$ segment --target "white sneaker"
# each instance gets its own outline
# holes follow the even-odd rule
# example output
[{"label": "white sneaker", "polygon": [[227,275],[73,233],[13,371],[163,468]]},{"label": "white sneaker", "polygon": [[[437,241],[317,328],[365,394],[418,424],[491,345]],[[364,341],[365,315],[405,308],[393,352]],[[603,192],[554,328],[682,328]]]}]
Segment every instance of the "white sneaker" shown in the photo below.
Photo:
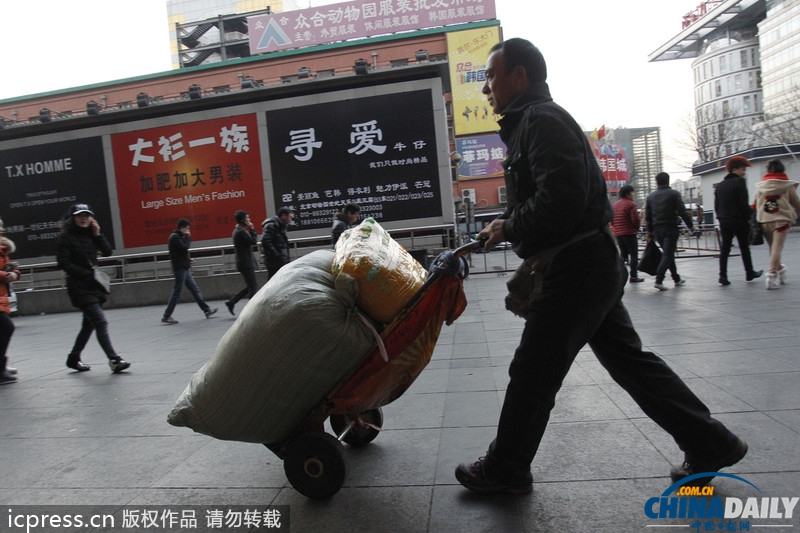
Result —
[{"label": "white sneaker", "polygon": [[779,278],[779,282],[781,285],[785,284],[785,278],[788,267],[784,265],[781,265],[781,267],[777,272],[777,274]]},{"label": "white sneaker", "polygon": [[654,288],[658,289],[660,291],[665,291],[669,289],[662,283],[655,283],[654,286]]},{"label": "white sneaker", "polygon": [[779,288],[780,284],[778,277],[778,274],[774,273],[768,273],[765,282],[766,286],[766,290],[770,290]]}]

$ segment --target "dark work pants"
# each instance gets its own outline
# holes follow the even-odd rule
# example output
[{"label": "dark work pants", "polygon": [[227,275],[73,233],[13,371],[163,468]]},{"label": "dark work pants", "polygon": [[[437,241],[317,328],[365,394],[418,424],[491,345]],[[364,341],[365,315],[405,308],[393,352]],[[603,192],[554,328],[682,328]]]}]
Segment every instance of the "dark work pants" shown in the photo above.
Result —
[{"label": "dark work pants", "polygon": [[637,235],[617,235],[616,239],[623,259],[628,261],[631,277],[638,277],[638,242]]},{"label": "dark work pants", "polygon": [[96,331],[97,339],[107,357],[110,359],[118,357],[111,343],[108,331],[108,324],[101,305],[99,302],[85,304],[80,308],[83,314],[82,326],[75,340],[74,345],[68,357],[73,360],[78,360],[90,337],[92,332]]},{"label": "dark work pants", "polygon": [[7,313],[0,311],[0,373],[5,371],[7,363],[7,351],[11,337],[15,329],[13,322]]},{"label": "dark work pants", "polygon": [[530,313],[509,370],[510,379],[500,417],[496,439],[490,446],[487,458],[501,472],[516,473],[528,471],[546,428],[556,395],[578,352],[588,343],[601,363],[615,380],[634,400],[645,413],[672,436],[688,458],[705,458],[729,451],[736,437],[711,416],[708,409],[658,356],[642,349],[641,341],[621,300],[626,277],[625,269],[609,236],[596,235],[561,250],[546,273],[542,292],[533,296],[529,305]]},{"label": "dark work pants", "polygon": [[721,246],[719,262],[719,267],[720,277],[727,277],[727,265],[734,236],[736,237],[739,246],[743,265],[747,275],[753,272],[752,260],[749,245],[750,224],[748,219],[738,218],[724,218],[719,220],[719,224],[721,240]]},{"label": "dark work pants", "polygon": [[662,283],[668,269],[672,278],[676,282],[681,279],[677,271],[675,260],[675,254],[679,237],[679,231],[677,226],[656,226],[654,229],[654,236],[662,251],[662,257],[656,272],[656,283]]},{"label": "dark work pants", "polygon": [[242,299],[246,297],[251,298],[258,292],[258,284],[256,278],[255,269],[243,269],[239,271],[245,279],[246,286],[229,300],[230,304],[235,304]]},{"label": "dark work pants", "polygon": [[174,271],[175,278],[172,292],[166,309],[163,315],[165,317],[171,317],[180,297],[182,290],[184,286],[188,289],[203,312],[208,312],[210,308],[203,298],[200,290],[193,277],[189,268],[180,268]]}]

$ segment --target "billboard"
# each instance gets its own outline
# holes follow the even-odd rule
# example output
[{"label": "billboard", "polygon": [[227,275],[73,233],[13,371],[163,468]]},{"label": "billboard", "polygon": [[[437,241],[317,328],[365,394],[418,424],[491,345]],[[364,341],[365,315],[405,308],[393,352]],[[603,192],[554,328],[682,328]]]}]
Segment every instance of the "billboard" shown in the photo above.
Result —
[{"label": "billboard", "polygon": [[629,179],[629,173],[626,147],[615,143],[614,134],[614,129],[607,129],[603,126],[586,135],[605,178],[608,193],[617,193],[621,187],[627,184]]},{"label": "billboard", "polygon": [[120,217],[122,221],[124,245],[128,248],[164,244],[179,218],[185,218],[192,222],[193,240],[230,238],[234,225],[234,212],[240,208],[249,212],[253,220],[260,221],[265,217],[264,194],[257,121],[255,113],[229,117],[174,124],[168,126],[140,129],[111,135],[111,140]]},{"label": "billboard", "polygon": [[477,133],[498,131],[497,119],[482,92],[485,81],[485,64],[492,46],[500,42],[499,27],[492,27],[447,33],[447,40],[453,111],[453,118],[456,135],[467,135]]},{"label": "billboard", "polygon": [[350,201],[361,204],[363,214],[387,224],[387,230],[452,225],[454,218],[447,132],[447,116],[441,79],[429,77],[375,84],[376,76],[355,76],[340,90],[293,95],[280,91],[270,100],[268,89],[245,102],[222,95],[206,101],[206,108],[180,112],[183,107],[164,104],[153,114],[122,113],[120,121],[86,119],[58,124],[59,129],[41,134],[35,127],[12,139],[0,141],[0,211],[9,237],[19,245],[14,259],[38,258],[52,260],[61,219],[70,203],[90,202],[105,233],[112,241],[116,254],[137,253],[150,249],[163,250],[178,218],[191,220],[194,246],[230,244],[236,209],[248,210],[256,224],[285,204],[296,211],[292,239],[329,237],[333,214]]},{"label": "billboard", "polygon": [[251,55],[307,46],[318,45],[373,36],[497,18],[494,0],[438,0],[434,2],[399,0],[356,0],[330,5],[277,13],[256,15],[247,18],[250,51]]},{"label": "billboard", "polygon": [[349,202],[360,204],[362,217],[370,216],[380,222],[443,217],[443,205],[437,151],[437,137],[431,90],[419,90],[405,92],[335,100],[311,105],[280,106],[266,113],[273,198],[275,205],[292,207],[295,213],[294,223],[302,230],[330,227],[333,215]]},{"label": "billboard", "polygon": [[0,182],[0,217],[4,222],[6,236],[15,242],[17,249],[13,257],[20,258],[54,256],[61,223],[71,204],[78,202],[90,204],[104,233],[114,246],[115,237],[112,225],[102,141],[98,135],[80,139],[66,140],[22,147],[16,149],[0,150],[0,171],[2,175]]},{"label": "billboard", "polygon": [[462,157],[458,165],[458,171],[459,179],[466,178],[476,178],[503,177],[504,173],[502,163],[506,156],[506,146],[498,134],[489,134],[480,136],[456,138],[456,151]]}]

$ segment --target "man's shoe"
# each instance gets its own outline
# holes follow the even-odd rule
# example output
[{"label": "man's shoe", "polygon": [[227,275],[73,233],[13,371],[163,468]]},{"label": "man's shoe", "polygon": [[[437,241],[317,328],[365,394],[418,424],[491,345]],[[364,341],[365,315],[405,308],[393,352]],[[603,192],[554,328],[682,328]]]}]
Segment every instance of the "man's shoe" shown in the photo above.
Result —
[{"label": "man's shoe", "polygon": [[7,369],[0,373],[0,385],[5,384],[12,383],[17,381],[17,377],[11,373]]},{"label": "man's shoe", "polygon": [[669,289],[662,283],[657,282],[654,284],[654,288],[658,289],[660,291],[665,291]]},{"label": "man's shoe", "polygon": [[226,301],[225,304],[228,309],[230,313],[230,314],[235,316],[234,310],[234,306],[235,304],[229,301]]},{"label": "man's shoe", "polygon": [[5,371],[12,375],[16,375],[18,372],[17,368],[7,366]]},{"label": "man's shoe", "polygon": [[674,282],[675,286],[677,287],[685,285],[686,282],[685,279],[680,279]]},{"label": "man's shoe", "polygon": [[718,282],[723,286],[727,286],[731,284],[727,277],[723,276],[720,276]]},{"label": "man's shoe", "polygon": [[754,271],[747,273],[746,278],[747,282],[757,278],[761,277],[764,271],[762,270],[757,270],[759,271]]},{"label": "man's shoe", "polygon": [[638,277],[631,277],[630,280],[631,283],[635,283],[642,282],[646,281],[642,278]]},{"label": "man's shoe", "polygon": [[212,308],[214,309],[210,309],[204,313],[207,319],[212,317],[213,315],[217,313],[218,309],[219,308]]},{"label": "man's shoe", "polygon": [[[731,466],[739,462],[746,454],[748,450],[747,444],[742,440],[737,438],[735,445],[726,455],[706,461],[699,461],[693,462],[686,459],[680,467],[674,467],[669,474],[673,482],[677,482],[689,476],[696,474],[709,472],[714,473],[723,468]],[[686,485],[695,486],[703,486],[708,484],[715,476],[711,476],[698,478],[690,481]]]},{"label": "man's shoe", "polygon": [[131,364],[119,357],[109,359],[109,366],[113,373],[119,373],[125,370],[131,366]]},{"label": "man's shoe", "polygon": [[172,325],[177,324],[180,322],[178,321],[170,316],[171,317],[162,317],[161,322],[164,323]]},{"label": "man's shoe", "polygon": [[91,367],[80,360],[67,360],[66,366],[78,372],[83,372],[91,370]]},{"label": "man's shoe", "polygon": [[481,458],[471,465],[465,464],[460,464],[455,471],[455,477],[462,485],[470,490],[483,494],[527,494],[533,491],[532,482],[532,477],[529,471],[519,476],[519,479],[513,481],[503,480],[496,477],[488,473],[486,469],[486,458]]}]

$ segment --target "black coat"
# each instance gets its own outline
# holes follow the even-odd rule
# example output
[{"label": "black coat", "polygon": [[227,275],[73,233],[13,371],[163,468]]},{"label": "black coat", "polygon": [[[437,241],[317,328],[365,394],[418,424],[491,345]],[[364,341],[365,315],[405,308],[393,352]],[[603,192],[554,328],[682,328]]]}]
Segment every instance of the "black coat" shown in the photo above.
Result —
[{"label": "black coat", "polygon": [[568,242],[579,234],[605,227],[613,217],[613,209],[607,198],[605,181],[596,159],[581,128],[565,110],[553,102],[546,83],[533,83],[529,90],[509,105],[500,121],[500,135],[508,148],[508,156],[504,163],[507,192],[507,210],[502,214],[504,234],[520,257],[527,258],[539,252]]},{"label": "black coat", "polygon": [[237,225],[233,232],[232,236],[235,253],[237,270],[241,271],[246,270],[256,270],[256,264],[253,252],[253,246],[258,244],[257,234],[254,230]]},{"label": "black coat", "polygon": [[287,226],[283,224],[278,216],[274,216],[264,221],[262,225],[263,231],[261,242],[262,252],[264,256],[265,265],[270,275],[272,275],[282,267],[290,262],[290,249],[287,231]]},{"label": "black coat", "polygon": [[715,189],[715,198],[714,207],[717,219],[750,219],[751,210],[745,178],[731,172],[719,183]]},{"label": "black coat", "polygon": [[57,241],[57,248],[56,257],[58,265],[67,275],[67,287],[68,295],[73,306],[80,308],[91,303],[105,303],[106,295],[94,280],[93,267],[97,265],[98,252],[104,257],[110,256],[113,251],[109,242],[103,234],[93,237],[91,228],[80,228],[72,224],[70,219]]},{"label": "black coat", "polygon": [[169,255],[173,272],[179,269],[187,269],[191,268],[191,258],[189,253],[189,249],[191,244],[191,236],[182,233],[180,229],[176,229],[171,234],[168,241],[168,245]]}]

